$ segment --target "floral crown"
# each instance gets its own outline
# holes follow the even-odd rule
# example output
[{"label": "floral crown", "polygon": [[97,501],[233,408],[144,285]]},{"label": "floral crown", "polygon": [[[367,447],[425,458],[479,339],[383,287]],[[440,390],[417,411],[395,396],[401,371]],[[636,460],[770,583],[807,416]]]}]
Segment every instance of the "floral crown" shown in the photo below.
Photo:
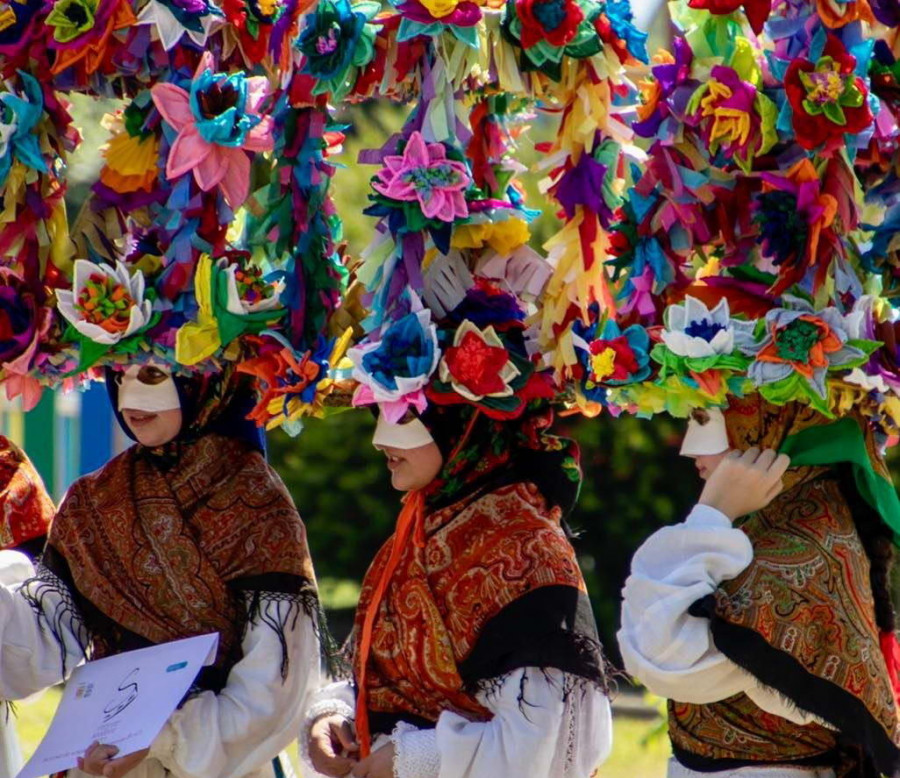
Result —
[{"label": "floral crown", "polygon": [[900,406],[895,297],[898,275],[893,253],[898,241],[897,163],[900,105],[896,99],[898,69],[891,44],[900,18],[884,4],[859,0],[839,4],[693,0],[669,6],[677,29],[670,51],[659,52],[645,81],[633,129],[646,142],[649,154],[609,225],[612,237],[607,265],[613,293],[573,327],[571,343],[576,359],[565,367],[576,383],[578,404],[587,411],[688,414],[692,407],[725,405],[728,396],[758,392],[777,405],[800,400],[831,416],[860,408],[879,429],[894,434],[900,426]]}]

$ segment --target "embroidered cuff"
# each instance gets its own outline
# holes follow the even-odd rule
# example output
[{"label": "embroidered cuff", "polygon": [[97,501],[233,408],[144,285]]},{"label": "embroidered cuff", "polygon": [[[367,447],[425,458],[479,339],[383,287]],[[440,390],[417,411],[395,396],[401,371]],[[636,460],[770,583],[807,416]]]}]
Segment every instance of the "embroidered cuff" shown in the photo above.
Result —
[{"label": "embroidered cuff", "polygon": [[312,764],[309,755],[309,744],[311,729],[317,720],[325,716],[340,715],[351,720],[355,717],[355,710],[344,701],[336,698],[320,700],[309,708],[300,731],[299,744],[300,757],[307,766]]},{"label": "embroidered cuff", "polygon": [[438,778],[440,767],[440,755],[437,745],[436,730],[432,728],[420,730],[402,721],[396,727],[391,736],[394,746],[394,778]]},{"label": "embroidered cuff", "polygon": [[693,508],[685,521],[686,525],[694,527],[704,527],[728,529],[733,529],[732,521],[727,516],[717,509],[710,506],[698,503]]}]

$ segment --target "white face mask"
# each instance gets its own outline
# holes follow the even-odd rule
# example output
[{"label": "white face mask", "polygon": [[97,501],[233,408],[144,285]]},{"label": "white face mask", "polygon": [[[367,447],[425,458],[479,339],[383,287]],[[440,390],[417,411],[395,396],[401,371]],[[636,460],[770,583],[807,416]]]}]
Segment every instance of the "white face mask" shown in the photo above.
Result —
[{"label": "white face mask", "polygon": [[704,425],[692,418],[689,421],[687,430],[680,451],[681,456],[691,457],[720,454],[730,449],[724,415],[718,407],[707,409],[710,418]]},{"label": "white face mask", "polygon": [[405,424],[389,422],[383,414],[379,414],[373,441],[373,445],[377,447],[387,447],[405,450],[418,448],[434,442],[433,438],[420,419],[415,418]]},{"label": "white face mask", "polygon": [[158,383],[152,384],[146,383],[138,377],[143,365],[131,365],[121,376],[119,381],[118,406],[119,411],[126,409],[151,413],[179,409],[181,404],[175,383],[169,371],[154,365],[157,369],[166,374],[166,378]]}]

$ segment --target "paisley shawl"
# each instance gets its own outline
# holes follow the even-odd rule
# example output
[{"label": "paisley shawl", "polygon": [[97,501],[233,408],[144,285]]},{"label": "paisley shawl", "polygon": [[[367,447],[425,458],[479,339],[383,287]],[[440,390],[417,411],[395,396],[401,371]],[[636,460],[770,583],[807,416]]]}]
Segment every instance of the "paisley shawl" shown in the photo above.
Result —
[{"label": "paisley shawl", "polygon": [[[900,768],[900,723],[891,680],[882,652],[870,579],[870,564],[835,471],[825,465],[791,468],[785,476],[785,490],[764,509],[750,516],[741,526],[753,543],[754,559],[747,569],[692,607],[692,615],[709,617],[716,648],[767,686],[836,729],[836,734],[814,723],[803,727],[763,713],[743,695],[706,706],[670,705],[670,729],[679,759],[691,767],[691,756],[744,763],[776,763],[829,764],[839,740],[858,746],[878,771],[893,776]],[[815,411],[794,404],[778,408],[756,398],[733,401],[725,419],[733,448],[766,447],[778,449],[786,437],[811,426],[830,423]],[[884,466],[868,437],[874,467]]]},{"label": "paisley shawl", "polygon": [[0,548],[6,549],[19,547],[24,543],[44,537],[55,511],[55,507],[45,488],[42,480],[31,462],[21,449],[6,437],[0,436]]},{"label": "paisley shawl", "polygon": [[216,663],[222,684],[229,668],[240,658],[240,643],[247,621],[247,593],[273,593],[310,608],[315,599],[314,577],[302,522],[283,484],[258,451],[239,440],[211,433],[181,445],[177,467],[164,468],[140,446],[131,447],[97,471],[74,482],[51,527],[41,581],[52,588],[60,579],[72,596],[90,634],[92,656],[99,657],[133,647],[217,631],[221,635]]},{"label": "paisley shawl", "polygon": [[[442,711],[450,710],[477,721],[491,717],[474,696],[480,682],[523,666],[551,666],[603,683],[603,665],[582,578],[574,552],[560,525],[561,509],[549,507],[536,485],[518,482],[425,514],[424,524],[413,532],[414,541],[404,544],[400,561],[378,606],[365,676],[369,718],[372,732],[389,732],[399,718],[424,726],[433,726]],[[505,610],[527,603],[530,596],[532,600],[530,635],[519,631],[512,643],[502,644],[491,624]],[[390,539],[377,555],[366,576],[357,613],[357,635],[361,630],[377,583],[381,578],[393,546]],[[355,665],[357,678],[362,677],[361,656],[357,650]],[[517,645],[525,649],[516,656]]]}]

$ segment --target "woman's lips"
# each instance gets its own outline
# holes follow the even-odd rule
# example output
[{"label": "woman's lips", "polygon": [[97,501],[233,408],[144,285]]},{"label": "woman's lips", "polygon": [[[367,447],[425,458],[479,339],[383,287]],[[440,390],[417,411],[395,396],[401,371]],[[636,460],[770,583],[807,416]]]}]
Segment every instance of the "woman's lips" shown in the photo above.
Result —
[{"label": "woman's lips", "polygon": [[398,467],[402,464],[404,460],[400,457],[393,456],[387,455],[387,463],[388,469],[392,471]]},{"label": "woman's lips", "polygon": [[126,410],[124,413],[126,420],[130,425],[141,426],[148,424],[157,418],[158,414],[148,412],[130,411]]}]

